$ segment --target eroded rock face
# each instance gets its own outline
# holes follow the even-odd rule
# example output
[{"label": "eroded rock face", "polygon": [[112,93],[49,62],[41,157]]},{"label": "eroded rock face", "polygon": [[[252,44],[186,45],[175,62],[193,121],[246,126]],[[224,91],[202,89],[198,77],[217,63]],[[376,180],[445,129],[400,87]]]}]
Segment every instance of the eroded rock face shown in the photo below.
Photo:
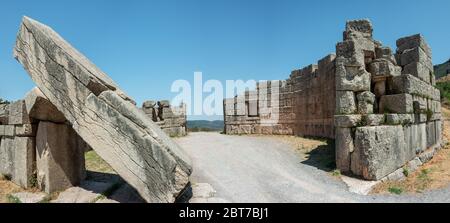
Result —
[{"label": "eroded rock face", "polygon": [[190,158],[182,151],[180,147],[165,134],[147,117],[136,107],[134,101],[129,97],[104,73],[50,28],[25,16],[18,35],[14,53],[15,58],[22,64],[38,87],[48,99],[64,116],[78,134],[82,138],[131,185],[136,189],[147,202],[173,202],[180,192],[188,182],[192,170]]}]

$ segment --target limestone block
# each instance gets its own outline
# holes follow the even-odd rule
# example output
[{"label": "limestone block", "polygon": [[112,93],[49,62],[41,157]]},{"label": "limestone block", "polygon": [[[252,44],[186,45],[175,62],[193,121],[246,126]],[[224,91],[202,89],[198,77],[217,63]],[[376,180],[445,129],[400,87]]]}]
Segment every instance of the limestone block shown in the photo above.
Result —
[{"label": "limestone block", "polygon": [[171,108],[169,107],[163,107],[162,110],[162,117],[165,121],[165,119],[170,119],[174,117],[174,114]]},{"label": "limestone block", "polygon": [[427,106],[429,111],[433,113],[441,113],[441,105],[440,101],[437,101],[429,99],[427,101]]},{"label": "limestone block", "polygon": [[442,139],[442,128],[443,130],[442,121],[440,120],[436,120],[435,122],[436,132],[435,130],[436,134],[436,140],[435,138],[436,143],[441,143]]},{"label": "limestone block", "polygon": [[157,103],[154,101],[148,100],[150,101],[146,101],[144,102],[142,107],[145,108],[153,108],[155,107]]},{"label": "limestone block", "polygon": [[422,164],[422,163],[419,157],[417,157],[412,160],[408,162],[407,167],[410,172],[413,172],[417,170]]},{"label": "limestone block", "polygon": [[410,74],[430,84],[431,82],[431,78],[433,75],[432,69],[431,71],[429,68],[429,67],[420,62],[415,62],[413,63],[412,63],[405,65],[402,71],[402,74]]},{"label": "limestone block", "polygon": [[336,161],[336,167],[343,173],[349,172],[350,170],[350,155],[354,148],[352,135],[351,128],[336,128]]},{"label": "limestone block", "polygon": [[413,114],[386,114],[386,124],[391,125],[405,125],[412,124],[415,122],[415,118]]},{"label": "limestone block", "polygon": [[356,107],[355,94],[351,91],[336,91],[336,113],[339,114],[351,114],[356,113],[357,109]]},{"label": "limestone block", "polygon": [[393,56],[392,49],[389,47],[376,47],[375,50],[376,58],[379,59],[384,59],[389,61],[395,65],[397,65],[395,57]]},{"label": "limestone block", "polygon": [[335,121],[335,126],[337,127],[348,128],[355,127],[361,124],[362,120],[362,115],[336,115],[335,117],[334,115]]},{"label": "limestone block", "polygon": [[405,138],[405,143],[407,144],[406,151],[407,157],[411,159],[418,153],[423,150],[426,149],[426,138],[425,125],[423,124],[418,125],[414,124],[415,125],[405,125],[403,126],[403,130]]},{"label": "limestone block", "polygon": [[250,100],[248,104],[248,115],[251,116],[258,116],[258,101],[256,100]]},{"label": "limestone block", "polygon": [[24,16],[18,35],[14,52],[14,56],[24,67],[41,91],[56,108],[62,113],[78,134],[90,146],[126,181],[137,190],[142,197],[148,202],[156,202],[160,203],[173,202],[189,181],[192,168],[190,159],[182,149],[139,109],[135,106],[135,102],[121,90],[117,84],[49,27]]},{"label": "limestone block", "polygon": [[419,62],[425,65],[428,69],[432,70],[433,69],[431,59],[421,48],[412,48],[414,49],[409,49],[404,51],[400,56],[401,60],[400,59],[400,64],[401,66],[405,66],[412,63]]},{"label": "limestone block", "polygon": [[385,59],[377,59],[373,61],[372,61],[369,66],[369,71],[372,75],[372,81],[381,79],[385,79],[388,77],[399,76],[401,73],[401,67],[397,66],[390,61]]},{"label": "limestone block", "polygon": [[405,179],[405,176],[403,172],[404,172],[403,168],[400,168],[398,169],[392,173],[387,176],[387,180],[392,181],[399,181]]},{"label": "limestone block", "polygon": [[395,95],[386,95],[382,96],[380,100],[379,111],[381,113],[412,113],[413,111],[413,105],[412,96],[409,94],[397,94]]},{"label": "limestone block", "polygon": [[343,65],[337,65],[336,70],[336,90],[343,91],[352,91],[356,92],[365,91],[370,91],[371,74],[362,68],[352,67],[346,67]]},{"label": "limestone block", "polygon": [[437,140],[436,133],[436,126],[435,122],[427,122],[426,125],[426,134],[427,138],[426,143],[427,147],[430,147],[436,144],[437,143],[436,138]]},{"label": "limestone block", "polygon": [[9,105],[9,119],[8,123],[12,125],[21,124],[28,124],[32,123],[30,118],[26,110],[26,108],[24,100],[20,100],[18,101],[13,103]]},{"label": "limestone block", "polygon": [[[352,172],[359,175],[368,180],[378,180],[393,172],[403,165],[407,162],[406,145],[403,133],[401,126],[377,126],[373,127],[360,127],[356,128],[355,137],[355,151],[352,155]],[[356,155],[354,160],[353,155]]]},{"label": "limestone block", "polygon": [[429,46],[426,42],[424,37],[420,34],[416,34],[416,35],[409,36],[401,38],[396,41],[397,49],[397,53],[400,54],[402,53],[406,50],[420,47],[430,58],[432,55],[431,49]]},{"label": "limestone block", "polygon": [[420,96],[414,95],[412,96],[413,100],[413,107],[414,113],[426,113],[427,111],[428,103],[428,99],[422,97]]},{"label": "limestone block", "polygon": [[15,126],[13,125],[0,125],[0,137],[5,136],[9,136],[11,137],[15,135]]},{"label": "limestone block", "polygon": [[170,101],[166,100],[165,100],[158,101],[158,107],[163,108],[169,108],[170,106]]},{"label": "limestone block", "polygon": [[8,137],[2,137],[0,143],[0,174],[9,178],[12,178],[14,171],[14,150],[15,152],[14,143],[14,138]]},{"label": "limestone block", "polygon": [[37,87],[36,87],[26,94],[25,99],[24,98],[26,110],[29,115],[32,119],[45,121],[49,121],[57,123],[63,123],[67,120],[62,113],[57,109]]},{"label": "limestone block", "polygon": [[385,123],[385,115],[383,114],[368,114],[363,116],[363,123],[368,126],[376,126],[381,125]]},{"label": "limestone block", "polygon": [[415,118],[415,123],[424,123],[428,121],[428,119],[427,114],[420,113],[422,114],[414,114]]},{"label": "limestone block", "polygon": [[358,108],[358,113],[361,114],[369,114],[373,113],[374,106],[375,100],[375,95],[369,91],[364,91],[366,92],[359,93],[357,94]]},{"label": "limestone block", "polygon": [[63,124],[58,124],[42,121],[39,124],[36,140],[37,168],[37,175],[38,187],[47,193],[51,193],[64,190],[74,186],[79,185],[84,178],[85,174],[84,157],[84,148],[79,143],[78,136],[70,126]]},{"label": "limestone block", "polygon": [[9,120],[9,105],[5,104],[0,104],[0,125],[7,125]]},{"label": "limestone block", "polygon": [[13,164],[14,168],[12,177],[12,181],[16,184],[22,187],[27,188],[34,186],[36,178],[34,174],[35,172],[36,164],[35,141],[35,137],[15,137],[13,145],[14,145],[14,159]]},{"label": "limestone block", "polygon": [[353,36],[358,37],[368,38],[372,38],[373,28],[371,23],[369,20],[363,19],[365,20],[352,20],[347,22],[346,24],[346,28],[345,35],[344,34],[345,39],[353,37]]},{"label": "limestone block", "polygon": [[25,137],[35,137],[36,135],[37,128],[37,124],[25,124],[23,125],[19,125],[15,127],[15,134],[16,136]]},{"label": "limestone block", "polygon": [[440,93],[438,89],[419,79],[418,78],[408,74],[402,74],[401,76],[393,77],[392,82],[391,91],[398,94],[401,93],[405,93],[422,96],[423,97],[435,100],[436,101],[440,101]]}]

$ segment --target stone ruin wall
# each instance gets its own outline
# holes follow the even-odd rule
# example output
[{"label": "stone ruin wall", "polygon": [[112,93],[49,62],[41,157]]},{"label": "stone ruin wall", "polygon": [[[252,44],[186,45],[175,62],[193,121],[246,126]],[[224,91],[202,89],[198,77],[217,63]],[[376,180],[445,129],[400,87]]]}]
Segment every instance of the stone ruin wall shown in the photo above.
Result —
[{"label": "stone ruin wall", "polygon": [[0,174],[23,188],[29,188],[36,187],[47,193],[57,192],[79,184],[86,177],[85,166],[84,153],[89,147],[75,132],[63,116],[43,95],[39,89],[35,88],[26,95],[25,100],[20,100],[11,104],[7,104],[0,105]]},{"label": "stone ruin wall", "polygon": [[344,36],[344,41],[337,44],[336,75],[336,160],[337,168],[346,173],[350,173],[371,180],[390,179],[394,180],[402,178],[405,168],[412,172],[433,156],[435,151],[440,148],[442,133],[440,94],[439,90],[435,88],[435,78],[433,72],[431,49],[420,34],[399,39],[396,43],[397,49],[394,55],[389,47],[383,47],[381,43],[373,39],[372,35],[373,29],[369,21],[364,20],[348,22]]},{"label": "stone ruin wall", "polygon": [[172,137],[179,137],[187,135],[187,117],[186,106],[183,102],[180,106],[172,106],[168,100],[163,100],[159,101],[147,101],[143,103],[142,109],[146,115],[152,119],[165,133]]},{"label": "stone ruin wall", "polygon": [[254,91],[247,91],[243,94],[230,99],[224,99],[225,129],[226,134],[264,134],[287,135],[314,136],[334,138],[334,130],[333,126],[334,119],[335,101],[334,94],[335,90],[334,69],[334,55],[329,55],[319,61],[318,65],[312,65],[292,72],[289,79],[281,81],[263,81],[257,83],[257,89]]},{"label": "stone ruin wall", "polygon": [[[293,71],[289,79],[285,81],[259,82],[256,91],[249,91],[230,99],[224,99],[224,111],[225,133],[230,134],[280,134],[336,138],[336,165],[341,172],[362,177],[369,180],[391,179],[395,180],[403,177],[403,169],[414,170],[423,163],[431,159],[435,152],[440,147],[442,136],[440,93],[435,86],[435,77],[433,71],[431,49],[420,34],[402,38],[397,41],[397,48],[395,55],[390,48],[373,39],[373,25],[367,20],[357,20],[347,22],[342,41],[336,45],[336,55],[330,55],[319,61],[318,65],[311,65],[298,71]],[[280,86],[279,90],[273,87]]]}]

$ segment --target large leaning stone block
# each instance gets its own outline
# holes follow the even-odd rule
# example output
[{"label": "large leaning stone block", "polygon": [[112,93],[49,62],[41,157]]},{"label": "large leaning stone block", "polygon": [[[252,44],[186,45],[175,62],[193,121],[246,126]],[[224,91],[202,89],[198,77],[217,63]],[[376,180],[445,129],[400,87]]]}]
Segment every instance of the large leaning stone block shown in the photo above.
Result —
[{"label": "large leaning stone block", "polygon": [[356,154],[355,159],[352,158],[352,170],[355,174],[359,174],[368,180],[378,180],[393,172],[403,165],[408,161],[402,126],[377,126],[373,127],[362,127],[356,128],[355,137],[355,149],[354,153]]},{"label": "large leaning stone block", "polygon": [[61,112],[81,138],[90,146],[126,181],[137,190],[147,202],[173,202],[187,184],[192,170],[190,159],[183,150],[139,109],[135,106],[135,102],[122,91],[117,84],[49,27],[29,18],[25,17],[19,31],[14,52],[14,56],[24,67],[38,87],[53,105]]},{"label": "large leaning stone block", "polygon": [[27,112],[31,118],[38,120],[45,121],[49,121],[57,123],[65,123],[66,119],[63,114],[59,111],[57,109],[37,87],[34,87],[25,97],[25,103]]},{"label": "large leaning stone block", "polygon": [[71,187],[79,185],[85,176],[84,155],[84,146],[79,144],[78,136],[70,126],[63,124],[58,124],[42,121],[39,124],[36,140],[37,179],[38,185],[39,188],[47,193],[62,191]]},{"label": "large leaning stone block", "polygon": [[420,62],[413,62],[415,63],[411,63],[403,67],[402,74],[410,74],[430,84],[433,75],[432,70],[430,70],[428,66],[425,65]]}]

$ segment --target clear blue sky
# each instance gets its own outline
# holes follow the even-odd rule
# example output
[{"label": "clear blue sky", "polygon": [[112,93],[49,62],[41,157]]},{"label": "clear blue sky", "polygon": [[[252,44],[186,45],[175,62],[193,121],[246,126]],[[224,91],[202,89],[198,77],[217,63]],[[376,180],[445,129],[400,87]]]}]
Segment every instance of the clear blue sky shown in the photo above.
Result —
[{"label": "clear blue sky", "polygon": [[2,1],[0,8],[0,97],[15,100],[22,98],[34,85],[22,67],[12,57],[12,50],[22,15],[26,15],[47,24],[53,28],[107,73],[131,96],[140,104],[146,99],[171,99],[175,94],[170,93],[170,88],[173,81],[179,79],[193,80],[193,72],[202,70],[204,78],[221,80],[232,79],[255,79],[259,80],[284,79],[288,76],[291,70],[313,63],[327,54],[335,51],[335,43],[341,40],[346,20],[360,18],[369,18],[373,23],[375,31],[375,38],[394,48],[396,39],[403,36],[422,32],[433,49],[434,63],[442,63],[450,58],[450,36],[449,21],[450,0],[442,0],[414,1],[410,0],[360,1],[347,0],[337,1],[303,1],[211,0],[163,0],[159,1],[145,0],[65,0],[16,0],[14,1]]}]

